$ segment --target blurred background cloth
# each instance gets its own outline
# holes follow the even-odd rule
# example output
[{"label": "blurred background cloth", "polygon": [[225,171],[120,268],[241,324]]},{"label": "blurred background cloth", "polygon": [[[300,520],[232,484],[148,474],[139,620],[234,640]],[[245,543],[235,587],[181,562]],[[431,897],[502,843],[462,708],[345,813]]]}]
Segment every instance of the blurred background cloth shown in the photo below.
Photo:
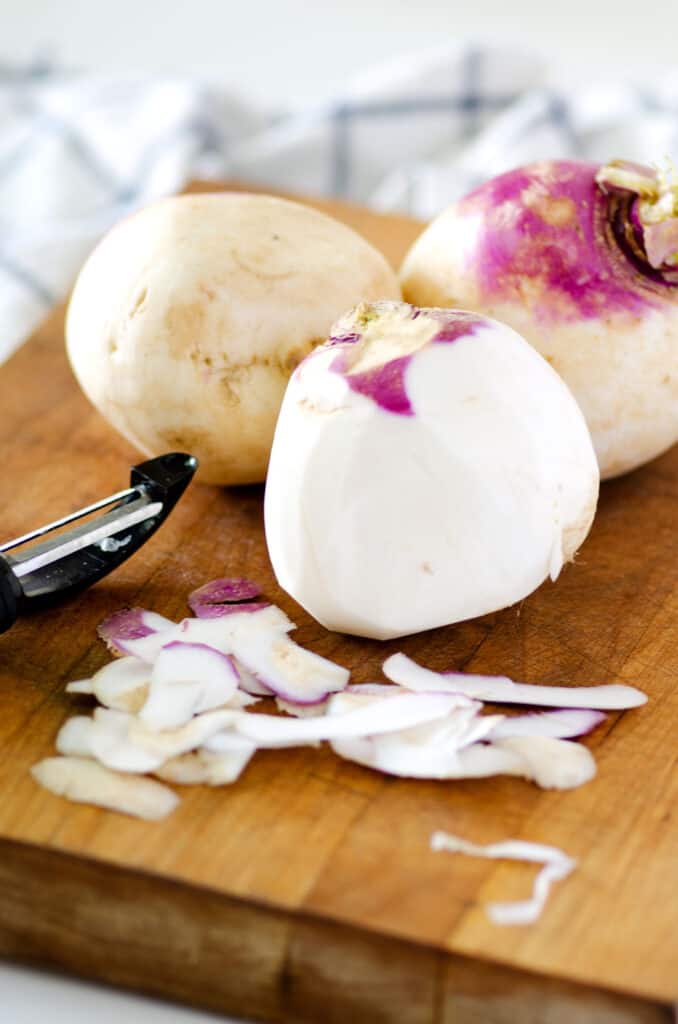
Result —
[{"label": "blurred background cloth", "polygon": [[159,197],[179,191],[191,178],[233,179],[292,192],[343,197],[381,209],[430,218],[452,200],[491,175],[531,160],[569,156],[602,160],[614,157],[656,162],[678,152],[678,74],[668,74],[648,88],[631,82],[558,90],[548,86],[548,67],[537,57],[509,49],[462,46],[404,58],[349,84],[337,99],[286,113],[247,105],[220,87],[190,78],[135,74],[70,74],[41,61],[22,67],[0,66],[0,359],[7,356],[66,291],[94,243],[114,222]]}]

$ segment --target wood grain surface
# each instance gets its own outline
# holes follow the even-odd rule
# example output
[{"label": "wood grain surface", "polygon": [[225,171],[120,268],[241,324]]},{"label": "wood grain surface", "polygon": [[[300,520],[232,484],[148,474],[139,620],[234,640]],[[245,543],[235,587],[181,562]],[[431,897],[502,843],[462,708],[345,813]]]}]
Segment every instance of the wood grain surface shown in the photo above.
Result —
[{"label": "wood grain surface", "polygon": [[[678,711],[678,453],[676,449],[638,472],[604,485],[596,522],[575,563],[519,606],[481,619],[387,644],[326,633],[277,587],[267,558],[262,521],[262,488],[223,490],[194,484],[155,538],[116,573],[76,600],[22,621],[0,640],[0,953],[267,1021],[397,1021],[401,1024],[534,1024],[668,1022],[668,1004],[678,998],[678,852],[676,746]],[[433,668],[460,668],[546,684],[634,683],[650,695],[648,706],[609,719],[587,739],[598,761],[597,779],[573,792],[546,792],[514,778],[446,783],[389,779],[338,759],[325,748],[259,752],[236,785],[224,789],[184,788],[179,810],[163,823],[150,824],[59,800],[33,783],[28,768],[52,750],[63,719],[88,707],[88,700],[64,694],[64,682],[89,674],[108,659],[94,632],[98,620],[123,605],[139,604],[177,618],[186,613],[186,592],[215,575],[250,575],[299,624],[295,639],[351,668],[355,682],[379,679],[382,659],[399,648]],[[0,450],[2,462],[2,531],[7,538],[124,486],[136,453],[110,430],[79,393],[63,354],[62,314],[58,311],[0,372]],[[484,916],[485,901],[521,898],[531,887],[534,868],[429,852],[429,835],[440,827],[483,843],[513,836],[558,845],[580,861],[576,872],[556,888],[541,921],[529,927],[497,927]],[[420,225],[328,202],[319,204],[362,231],[396,264]]]}]

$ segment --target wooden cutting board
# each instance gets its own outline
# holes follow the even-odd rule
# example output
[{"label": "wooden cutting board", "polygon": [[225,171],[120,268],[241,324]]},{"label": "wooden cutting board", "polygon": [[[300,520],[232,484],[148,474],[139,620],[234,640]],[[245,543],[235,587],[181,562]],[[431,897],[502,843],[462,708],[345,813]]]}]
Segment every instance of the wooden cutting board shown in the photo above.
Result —
[{"label": "wooden cutting board", "polygon": [[[678,999],[678,852],[676,746],[678,717],[678,448],[636,473],[603,486],[597,521],[575,564],[520,605],[489,617],[387,644],[327,634],[278,589],[268,562],[262,525],[262,488],[220,490],[195,484],[154,539],[115,574],[75,601],[21,622],[0,641],[0,954],[262,1020],[428,1024],[547,1024],[669,1021],[668,1002]],[[186,592],[210,578],[222,574],[250,576],[299,623],[298,641],[352,668],[355,681],[377,680],[382,659],[399,648],[433,668],[458,668],[547,684],[633,683],[651,696],[646,708],[613,715],[586,740],[598,759],[598,778],[574,792],[546,792],[517,779],[438,783],[390,779],[339,760],[325,749],[260,752],[237,784],[227,789],[185,788],[179,810],[163,823],[149,824],[57,799],[31,781],[29,766],[50,753],[60,724],[88,702],[65,694],[64,682],[89,674],[108,659],[95,634],[96,623],[119,606],[139,604],[173,617],[184,615]],[[136,455],[92,410],[77,389],[64,357],[60,311],[0,371],[0,434],[3,534],[9,537],[123,486]],[[556,888],[541,921],[529,927],[497,927],[484,916],[484,902],[525,897],[531,886],[534,868],[430,852],[429,835],[441,827],[482,843],[514,836],[557,845],[579,860],[577,872]],[[337,204],[318,204],[355,226],[397,263],[421,226]]]}]

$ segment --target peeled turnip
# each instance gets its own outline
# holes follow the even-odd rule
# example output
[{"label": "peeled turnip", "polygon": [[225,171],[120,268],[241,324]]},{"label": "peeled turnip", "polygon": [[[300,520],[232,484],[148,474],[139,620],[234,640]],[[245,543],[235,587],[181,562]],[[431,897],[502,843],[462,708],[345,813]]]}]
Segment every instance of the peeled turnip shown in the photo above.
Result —
[{"label": "peeled turnip", "polygon": [[672,177],[633,164],[601,165],[569,161],[540,162],[504,174],[482,185],[441,214],[413,245],[402,266],[401,279],[405,298],[417,304],[469,308],[497,318],[515,328],[547,359],[568,384],[585,414],[604,479],[625,472],[656,456],[678,440],[678,187]]},{"label": "peeled turnip", "polygon": [[598,469],[583,415],[560,378],[536,352],[510,328],[475,314],[446,310],[423,310],[404,304],[385,302],[360,306],[336,324],[329,342],[306,358],[291,379],[276,430],[265,497],[266,534],[271,560],[280,584],[321,623],[331,629],[384,639],[470,618],[507,606],[523,598],[549,577],[555,579],[583,541],[593,520],[598,491]]},{"label": "peeled turnip", "polygon": [[264,480],[277,414],[290,373],[311,349],[325,338],[333,319],[359,300],[400,297],[396,279],[383,256],[350,228],[307,206],[270,196],[243,194],[205,194],[170,198],[154,204],[115,227],[96,248],[80,273],[69,308],[66,327],[68,355],[85,394],[116,429],[148,456],[171,450],[186,450],[200,458],[199,479],[226,485]]}]

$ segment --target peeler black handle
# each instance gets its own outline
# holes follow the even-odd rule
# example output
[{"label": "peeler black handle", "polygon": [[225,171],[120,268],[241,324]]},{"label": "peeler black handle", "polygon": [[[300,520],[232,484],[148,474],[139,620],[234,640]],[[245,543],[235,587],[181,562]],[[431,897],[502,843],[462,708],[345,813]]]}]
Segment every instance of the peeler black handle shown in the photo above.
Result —
[{"label": "peeler black handle", "polygon": [[[176,452],[160,456],[132,467],[130,485],[128,489],[2,546],[1,551],[22,549],[18,554],[0,555],[0,634],[9,629],[21,614],[49,605],[66,596],[87,588],[119,566],[152,535],[166,518],[192,479],[198,464],[192,455]],[[101,515],[66,532],[59,532],[62,528],[101,510]],[[38,543],[26,548],[26,543],[36,538]]]},{"label": "peeler black handle", "polygon": [[15,622],[19,613],[19,607],[22,596],[21,586],[7,560],[0,554],[0,633],[7,631]]}]

